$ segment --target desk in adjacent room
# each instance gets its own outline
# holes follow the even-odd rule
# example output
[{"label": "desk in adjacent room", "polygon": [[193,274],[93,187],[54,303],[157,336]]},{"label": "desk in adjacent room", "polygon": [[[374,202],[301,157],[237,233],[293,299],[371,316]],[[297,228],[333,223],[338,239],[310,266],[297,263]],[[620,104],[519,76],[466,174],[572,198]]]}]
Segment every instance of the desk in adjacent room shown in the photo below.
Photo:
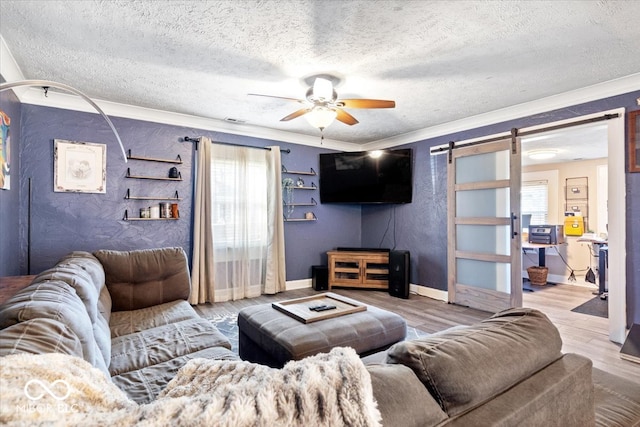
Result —
[{"label": "desk in adjacent room", "polygon": [[538,253],[538,266],[542,267],[546,267],[546,249],[554,247],[554,248],[558,246],[557,244],[542,244],[526,242],[522,242],[522,250],[529,249],[536,249]]},{"label": "desk in adjacent room", "polygon": [[[546,267],[546,249],[554,247],[554,248],[558,246],[558,244],[543,244],[527,242],[522,241],[522,247],[523,251],[527,249],[535,249],[538,253],[538,267]],[[523,285],[523,290],[531,292],[534,292],[534,289],[527,287]],[[549,285],[555,285],[555,283],[546,282]]]}]

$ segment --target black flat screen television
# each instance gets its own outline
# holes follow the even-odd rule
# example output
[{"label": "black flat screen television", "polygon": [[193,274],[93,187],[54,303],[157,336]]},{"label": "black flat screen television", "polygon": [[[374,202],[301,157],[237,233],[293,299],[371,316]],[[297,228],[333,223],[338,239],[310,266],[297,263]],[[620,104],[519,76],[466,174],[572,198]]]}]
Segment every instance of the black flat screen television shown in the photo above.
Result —
[{"label": "black flat screen television", "polygon": [[393,204],[410,203],[412,199],[412,149],[396,149],[394,150],[383,150],[356,152],[325,153],[319,155],[319,181],[320,199],[322,203],[342,203],[363,204],[384,203]]}]

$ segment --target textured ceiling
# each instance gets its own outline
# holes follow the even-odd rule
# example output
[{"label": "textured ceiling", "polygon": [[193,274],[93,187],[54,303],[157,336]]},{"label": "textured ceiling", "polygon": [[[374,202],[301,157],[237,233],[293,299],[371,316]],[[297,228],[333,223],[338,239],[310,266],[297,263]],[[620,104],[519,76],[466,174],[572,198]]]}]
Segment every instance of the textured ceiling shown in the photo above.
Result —
[{"label": "textured ceiling", "polygon": [[639,73],[640,2],[636,1],[258,1],[0,1],[0,32],[25,78],[51,80],[67,84],[94,98],[213,119],[234,118],[251,125],[311,135],[319,135],[302,117],[285,123],[278,120],[299,108],[299,104],[284,100],[247,96],[256,93],[303,99],[307,86],[304,78],[326,72],[338,78],[338,97],[392,99],[398,106],[393,110],[349,110],[361,123],[350,127],[337,121],[324,131],[327,138],[360,144],[383,139]]}]

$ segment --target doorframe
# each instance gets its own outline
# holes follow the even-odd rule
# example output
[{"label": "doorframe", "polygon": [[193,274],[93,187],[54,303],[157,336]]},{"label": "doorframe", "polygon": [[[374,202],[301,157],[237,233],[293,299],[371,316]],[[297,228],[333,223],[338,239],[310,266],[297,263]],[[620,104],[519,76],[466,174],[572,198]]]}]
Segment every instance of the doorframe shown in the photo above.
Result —
[{"label": "doorframe", "polygon": [[[603,122],[607,124],[608,146],[608,219],[609,227],[608,231],[609,243],[609,284],[622,284],[624,285],[610,287],[608,292],[609,326],[609,340],[620,344],[624,343],[626,336],[626,221],[625,213],[626,207],[625,118],[627,114],[625,108],[601,111],[564,120],[549,122],[519,129],[519,133],[546,128],[551,126],[568,124],[588,119],[600,117],[606,114],[615,114],[619,116]],[[510,133],[503,133],[488,135],[457,142],[463,144],[506,136]],[[444,154],[447,152],[434,153],[431,146],[431,155]]]},{"label": "doorframe", "polygon": [[608,233],[609,259],[608,280],[609,285],[608,300],[608,308],[609,340],[621,344],[625,341],[626,335],[626,218],[626,185],[625,140],[625,122],[626,112],[624,107],[612,110],[602,111],[596,113],[519,129],[520,132],[526,132],[603,116],[607,114],[618,114],[618,117],[603,121],[607,124],[608,146]]}]

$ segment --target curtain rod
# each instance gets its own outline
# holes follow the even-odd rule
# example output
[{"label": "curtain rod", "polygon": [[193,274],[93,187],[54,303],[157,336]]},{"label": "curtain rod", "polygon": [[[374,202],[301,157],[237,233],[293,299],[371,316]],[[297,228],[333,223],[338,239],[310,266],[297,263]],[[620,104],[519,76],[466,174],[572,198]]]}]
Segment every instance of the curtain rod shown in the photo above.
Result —
[{"label": "curtain rod", "polygon": [[[517,136],[522,137],[544,132],[567,128],[597,122],[618,118],[620,114],[614,113],[616,114],[606,114],[602,116],[592,118],[558,125],[544,127],[542,128],[523,132],[519,132],[516,128]],[[454,149],[459,148],[472,146],[502,140],[509,137],[505,135],[468,143],[456,145],[454,142],[453,148],[449,145],[437,148],[433,148],[430,152],[432,154],[440,152],[448,151],[452,148]]]},{"label": "curtain rod", "polygon": [[[271,151],[271,147],[259,147],[241,144],[215,141],[213,143],[225,145],[243,147],[250,148],[267,150]],[[200,138],[193,138],[186,136],[184,138],[185,143],[186,142],[194,142],[198,143],[200,142]],[[282,154],[283,153],[289,154],[291,150],[289,149],[282,149],[284,150],[280,150]],[[196,144],[196,149],[197,149],[197,145]]]}]

